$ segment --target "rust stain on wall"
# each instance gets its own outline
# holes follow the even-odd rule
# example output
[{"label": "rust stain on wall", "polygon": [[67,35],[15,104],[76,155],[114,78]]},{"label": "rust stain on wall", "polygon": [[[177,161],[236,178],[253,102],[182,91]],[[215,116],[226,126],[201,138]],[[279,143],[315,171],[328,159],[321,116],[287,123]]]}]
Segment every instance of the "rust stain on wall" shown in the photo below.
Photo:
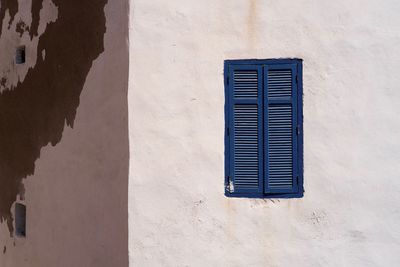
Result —
[{"label": "rust stain on wall", "polygon": [[[40,156],[41,148],[50,143],[54,146],[60,142],[65,125],[73,127],[80,96],[86,78],[94,60],[104,51],[103,41],[106,30],[104,8],[108,0],[83,0],[77,1],[67,0],[52,0],[58,8],[58,19],[48,25],[46,31],[40,37],[38,45],[38,56],[43,50],[47,51],[45,59],[39,56],[35,67],[29,70],[23,82],[19,82],[12,90],[8,88],[0,93],[0,222],[7,221],[11,235],[13,231],[12,217],[10,209],[18,194],[23,193],[22,180],[35,172],[35,162]],[[39,15],[43,0],[33,0],[32,10],[33,20],[31,27],[31,36],[37,35],[36,19],[39,22]],[[3,21],[7,7],[14,16],[18,9],[17,0],[1,0],[0,20]]]},{"label": "rust stain on wall", "polygon": [[252,49],[253,48],[256,42],[257,38],[257,9],[257,0],[250,0],[249,3],[249,8],[247,18],[247,25],[248,39],[249,45]]}]

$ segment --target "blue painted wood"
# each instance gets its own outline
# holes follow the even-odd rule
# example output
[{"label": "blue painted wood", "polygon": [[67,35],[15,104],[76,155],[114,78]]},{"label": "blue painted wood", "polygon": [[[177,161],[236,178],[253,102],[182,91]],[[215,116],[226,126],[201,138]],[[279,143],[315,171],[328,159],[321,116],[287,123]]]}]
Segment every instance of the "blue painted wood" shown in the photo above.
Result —
[{"label": "blue painted wood", "polygon": [[224,173],[225,173],[224,179],[225,191],[225,195],[229,196],[230,192],[229,190],[230,170],[230,135],[229,130],[230,122],[230,113],[229,109],[230,105],[229,96],[229,88],[230,90],[229,83],[229,65],[227,61],[225,61],[224,64],[224,77],[225,99],[224,111],[225,121],[225,128],[224,135],[225,143],[224,145],[225,149],[224,154],[225,158],[225,169]]},{"label": "blue painted wood", "polygon": [[[302,105],[302,59],[269,59],[265,60],[249,59],[247,60],[226,60],[224,69],[225,85],[225,119],[226,123],[225,132],[225,195],[232,197],[261,198],[290,198],[303,196],[303,133],[302,124],[303,120]],[[256,187],[251,171],[247,173],[246,168],[254,171],[254,161],[250,160],[250,164],[246,165],[246,159],[240,162],[241,158],[235,158],[235,148],[239,155],[254,155],[254,137],[254,128],[245,128],[246,131],[234,132],[235,122],[242,130],[245,122],[252,126],[257,117],[258,155],[258,182]],[[254,90],[254,85],[239,75],[237,82],[235,84],[235,70],[241,71],[257,70],[258,77],[263,77],[257,80],[257,91]],[[291,137],[291,165],[287,161],[281,161],[279,153],[287,152],[284,145],[280,147],[279,142],[287,142]],[[278,187],[280,175],[286,176],[286,180],[283,180],[283,186],[288,181],[287,177],[289,172],[284,173],[280,170],[287,170],[288,165],[292,170],[292,176],[290,187]],[[288,82],[287,72],[271,74],[270,91],[268,91],[268,70],[286,70],[290,70],[290,82]],[[281,130],[285,133],[285,127],[289,128],[290,134],[279,135]],[[246,183],[244,174],[250,174],[250,183]],[[288,114],[291,121],[288,127]],[[248,139],[250,146],[245,145]],[[273,140],[267,140],[270,135]],[[256,117],[253,115],[257,109]],[[244,133],[250,133],[247,137]],[[253,132],[246,130],[253,129]]]},{"label": "blue painted wood", "polygon": [[265,137],[264,141],[265,151],[265,184],[264,191],[266,194],[277,193],[294,193],[298,192],[297,177],[297,134],[296,130],[297,126],[297,81],[296,83],[297,68],[297,64],[278,64],[274,65],[264,65],[264,117]]},{"label": "blue painted wood", "polygon": [[297,88],[297,105],[298,135],[297,134],[298,148],[297,154],[298,162],[298,188],[297,197],[303,197],[304,192],[303,181],[304,169],[304,165],[303,161],[304,159],[303,148],[304,150],[303,141],[303,85],[303,70],[302,61],[297,63],[297,83],[298,81]]},{"label": "blue painted wood", "polygon": [[228,124],[229,134],[230,167],[229,172],[229,176],[230,182],[227,189],[230,193],[260,193],[263,189],[262,179],[263,175],[263,152],[262,148],[263,138],[262,103],[262,67],[255,65],[229,65],[229,108],[229,120]]}]

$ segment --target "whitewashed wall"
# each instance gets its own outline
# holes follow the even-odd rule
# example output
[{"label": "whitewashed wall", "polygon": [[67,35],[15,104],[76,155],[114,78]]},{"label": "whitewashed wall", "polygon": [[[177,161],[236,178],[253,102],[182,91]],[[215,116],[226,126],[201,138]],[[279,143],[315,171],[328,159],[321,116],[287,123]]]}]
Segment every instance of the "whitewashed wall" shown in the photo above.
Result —
[{"label": "whitewashed wall", "polygon": [[[130,148],[131,158],[129,196],[130,266],[400,266],[400,2],[396,0],[339,0],[335,1],[317,0],[168,0],[132,0],[130,28]],[[256,199],[229,199],[224,196],[224,112],[223,61],[227,59],[296,57],[304,59],[304,125],[305,195],[303,199],[280,200]]]}]

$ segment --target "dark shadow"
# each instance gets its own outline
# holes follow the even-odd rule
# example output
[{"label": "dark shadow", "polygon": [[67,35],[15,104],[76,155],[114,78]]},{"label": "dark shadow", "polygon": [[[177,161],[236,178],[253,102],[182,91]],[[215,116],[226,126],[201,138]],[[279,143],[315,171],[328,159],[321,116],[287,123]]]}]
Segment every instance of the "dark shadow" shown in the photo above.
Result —
[{"label": "dark shadow", "polygon": [[[55,22],[48,25],[44,34],[40,37],[38,47],[38,58],[36,66],[29,70],[24,80],[11,90],[4,90],[0,95],[0,221],[6,220],[11,234],[13,230],[12,217],[10,211],[11,207],[17,196],[22,190],[22,180],[35,172],[35,162],[40,156],[41,148],[50,143],[54,146],[60,142],[65,125],[73,127],[80,96],[86,78],[94,60],[104,51],[103,39],[106,30],[104,8],[108,0],[80,0],[78,5],[77,1],[65,0],[52,0],[58,8],[58,18]],[[5,10],[9,9],[12,19],[18,10],[18,0],[1,0],[0,17],[0,28],[4,18]],[[31,36],[37,34],[37,28],[39,24],[39,13],[43,0],[33,0],[32,10],[33,18]],[[44,49],[46,56],[44,61],[40,55]]]}]

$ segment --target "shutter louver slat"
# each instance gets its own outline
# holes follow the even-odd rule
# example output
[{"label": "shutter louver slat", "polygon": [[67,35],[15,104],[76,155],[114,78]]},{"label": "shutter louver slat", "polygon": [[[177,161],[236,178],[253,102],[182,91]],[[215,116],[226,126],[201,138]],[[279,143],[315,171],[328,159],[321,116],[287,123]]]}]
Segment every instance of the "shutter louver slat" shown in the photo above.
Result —
[{"label": "shutter louver slat", "polygon": [[235,70],[233,76],[235,84],[234,89],[234,97],[237,99],[256,99],[258,96],[258,75],[257,70]]},{"label": "shutter louver slat", "polygon": [[235,161],[234,170],[235,176],[234,182],[235,190],[248,189],[258,189],[259,165],[258,152],[258,131],[259,133],[258,124],[258,109],[257,105],[235,105],[234,110],[234,163]]},{"label": "shutter louver slat", "polygon": [[269,189],[292,189],[293,184],[293,156],[292,149],[293,151],[292,136],[292,107],[279,105],[280,106],[270,106],[268,110],[268,138],[269,148],[272,153],[269,153],[268,163],[269,177]]},{"label": "shutter louver slat", "polygon": [[291,97],[292,93],[292,79],[291,70],[269,70],[268,73],[268,96],[269,98],[278,97]]}]

